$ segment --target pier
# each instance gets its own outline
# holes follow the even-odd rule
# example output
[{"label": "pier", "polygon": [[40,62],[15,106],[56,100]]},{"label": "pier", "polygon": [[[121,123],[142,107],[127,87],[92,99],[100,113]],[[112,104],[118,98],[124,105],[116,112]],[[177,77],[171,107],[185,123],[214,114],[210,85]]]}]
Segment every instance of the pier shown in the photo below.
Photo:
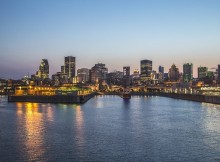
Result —
[{"label": "pier", "polygon": [[86,102],[90,99],[95,96],[95,93],[90,93],[92,94],[80,95],[49,95],[25,95],[21,96],[15,95],[9,95],[8,98],[8,102],[31,102],[48,103],[60,103],[77,104],[82,104]]},{"label": "pier", "polygon": [[159,93],[156,95],[164,97],[168,97],[178,99],[189,100],[191,101],[202,102],[216,104],[220,104],[220,96],[210,96],[206,95],[194,94],[188,94],[172,93]]},{"label": "pier", "polygon": [[[89,94],[84,94],[78,95],[80,94],[70,95],[9,95],[8,98],[8,102],[30,102],[49,103],[61,103],[78,104],[82,104],[86,102],[90,99],[94,97],[96,95],[116,95],[120,96],[120,93],[116,92],[93,92]],[[156,96],[167,97],[177,99],[187,100],[192,101],[210,103],[215,104],[219,104],[220,106],[220,96],[213,96],[198,94],[188,94],[174,93],[154,92],[131,92],[131,96]]]}]

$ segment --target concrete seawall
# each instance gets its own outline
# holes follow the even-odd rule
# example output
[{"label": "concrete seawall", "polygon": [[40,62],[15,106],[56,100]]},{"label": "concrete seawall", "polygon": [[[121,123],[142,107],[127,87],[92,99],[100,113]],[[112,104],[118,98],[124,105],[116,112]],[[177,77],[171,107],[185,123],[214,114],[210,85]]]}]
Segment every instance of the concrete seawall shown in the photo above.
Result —
[{"label": "concrete seawall", "polygon": [[[75,96],[71,95],[55,95],[51,96],[35,95],[18,96],[10,95],[8,97],[8,102],[30,102],[49,103],[64,103],[77,104],[81,104],[86,102],[90,99],[94,97],[96,95],[119,95],[119,93],[112,92],[110,93],[93,93],[86,95],[79,95]],[[196,94],[183,94],[171,93],[151,92],[132,92],[131,95],[134,96],[157,96],[168,97],[177,99],[190,100],[190,101],[203,102],[216,104],[220,104],[220,96],[208,96]]]},{"label": "concrete seawall", "polygon": [[216,104],[220,104],[220,96],[208,96],[196,94],[184,94],[168,93],[159,93],[156,95],[160,96],[173,98],[178,99],[188,100],[192,101],[203,102]]},{"label": "concrete seawall", "polygon": [[[216,104],[220,104],[220,96],[208,96],[196,94],[184,94],[170,93],[154,92],[131,92],[131,95],[134,96],[157,96],[168,97],[177,99],[190,100],[190,101],[203,102]],[[119,95],[119,93],[115,92],[108,92],[106,93],[101,94],[103,95]],[[98,95],[100,95],[99,93]]]},{"label": "concrete seawall", "polygon": [[16,96],[14,95],[8,96],[8,102],[31,102],[48,103],[62,103],[77,104],[81,104],[86,102],[90,99],[96,95],[93,92],[92,94],[84,95],[79,95],[75,96],[71,95],[54,95],[50,96],[38,95],[34,95]]}]

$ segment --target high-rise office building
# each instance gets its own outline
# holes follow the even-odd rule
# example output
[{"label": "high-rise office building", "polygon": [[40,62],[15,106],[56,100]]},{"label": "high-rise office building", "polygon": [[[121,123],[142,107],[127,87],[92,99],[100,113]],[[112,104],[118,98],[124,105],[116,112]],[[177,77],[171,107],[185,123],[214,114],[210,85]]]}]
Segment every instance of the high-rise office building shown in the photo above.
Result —
[{"label": "high-rise office building", "polygon": [[183,65],[183,81],[186,82],[190,82],[193,78],[193,64],[191,63],[187,63]]},{"label": "high-rise office building", "polygon": [[202,66],[198,67],[198,79],[202,79],[206,77],[207,76],[208,68],[206,67],[200,67]]},{"label": "high-rise office building", "polygon": [[99,63],[97,64],[95,64],[95,66],[91,68],[90,73],[90,80],[92,83],[96,83],[100,81],[101,80],[107,79],[106,78],[106,76],[108,72],[108,68],[105,67],[105,64]]},{"label": "high-rise office building", "polygon": [[84,83],[89,81],[89,69],[85,68],[80,68],[82,69],[78,69],[77,72],[78,82],[80,83]]},{"label": "high-rise office building", "polygon": [[159,66],[159,67],[158,71],[159,70],[158,74],[158,78],[159,82],[162,82],[164,79],[164,67],[163,66]]},{"label": "high-rise office building", "polygon": [[64,74],[65,74],[65,66],[61,66],[61,73]]},{"label": "high-rise office building", "polygon": [[179,79],[180,73],[179,75],[179,70],[175,65],[174,63],[169,70],[168,77],[170,82],[171,81],[178,81]]},{"label": "high-rise office building", "polygon": [[159,66],[159,72],[163,74],[164,74],[164,67],[163,66]]},{"label": "high-rise office building", "polygon": [[152,68],[152,61],[150,60],[141,60],[140,64],[141,74],[140,75],[142,80],[150,80],[151,76]]},{"label": "high-rise office building", "polygon": [[123,76],[125,77],[129,77],[130,75],[130,66],[124,66],[123,69]]},{"label": "high-rise office building", "polygon": [[123,72],[119,71],[113,71],[115,72],[111,72],[107,74],[107,83],[110,84],[117,85],[121,85],[121,82],[123,78]]},{"label": "high-rise office building", "polygon": [[71,56],[67,56],[66,58],[65,56],[64,69],[64,73],[66,73],[69,79],[75,77],[75,70],[76,62],[75,57]]},{"label": "high-rise office building", "polygon": [[42,59],[41,64],[40,62],[39,70],[37,71],[35,76],[38,78],[44,79],[49,78],[49,64],[47,59]]}]

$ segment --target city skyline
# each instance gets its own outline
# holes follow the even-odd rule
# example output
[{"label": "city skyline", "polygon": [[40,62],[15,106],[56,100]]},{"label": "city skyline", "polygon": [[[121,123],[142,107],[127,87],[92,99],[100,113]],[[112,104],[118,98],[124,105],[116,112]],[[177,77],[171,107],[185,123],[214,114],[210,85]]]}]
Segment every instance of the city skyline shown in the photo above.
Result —
[{"label": "city skyline", "polygon": [[206,0],[200,1],[119,1],[67,1],[63,2],[53,1],[10,1],[1,1],[0,19],[2,23],[0,27],[0,53],[1,57],[0,62],[0,77],[16,79],[20,78],[27,74],[34,74],[38,68],[40,60],[44,58],[49,60],[50,68],[50,76],[60,70],[60,67],[63,63],[63,57],[70,55],[76,57],[76,69],[83,68],[91,68],[96,62],[103,62],[110,71],[118,70],[122,71],[124,66],[130,66],[132,72],[135,68],[140,70],[140,60],[148,59],[153,61],[153,70],[158,70],[159,65],[163,65],[166,73],[173,63],[183,72],[182,67],[184,63],[193,63],[193,75],[197,78],[197,67],[202,66],[210,68],[217,67],[219,63],[218,56],[220,52],[219,43],[220,45],[220,10],[219,12],[220,1],[215,0],[211,1]]}]

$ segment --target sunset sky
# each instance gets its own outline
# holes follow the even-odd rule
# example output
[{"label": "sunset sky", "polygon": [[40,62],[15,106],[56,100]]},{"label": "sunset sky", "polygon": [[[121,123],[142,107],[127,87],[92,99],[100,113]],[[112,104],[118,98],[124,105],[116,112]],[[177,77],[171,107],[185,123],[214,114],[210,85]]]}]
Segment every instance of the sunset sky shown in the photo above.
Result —
[{"label": "sunset sky", "polygon": [[44,58],[49,60],[50,68],[50,76],[60,70],[60,66],[64,64],[64,56],[75,56],[76,60],[77,68],[91,68],[95,63],[100,62],[105,63],[110,72],[116,70],[122,71],[123,66],[131,66],[132,70],[140,68],[140,59],[148,59],[153,61],[153,69],[158,71],[158,66],[163,64],[166,73],[174,62],[181,71],[183,63],[193,63],[194,67],[194,76],[197,77],[197,66],[217,67],[220,62],[220,0],[132,0],[38,0],[0,0],[0,78],[10,78],[19,79],[28,73],[32,74],[36,72],[41,61]]}]

